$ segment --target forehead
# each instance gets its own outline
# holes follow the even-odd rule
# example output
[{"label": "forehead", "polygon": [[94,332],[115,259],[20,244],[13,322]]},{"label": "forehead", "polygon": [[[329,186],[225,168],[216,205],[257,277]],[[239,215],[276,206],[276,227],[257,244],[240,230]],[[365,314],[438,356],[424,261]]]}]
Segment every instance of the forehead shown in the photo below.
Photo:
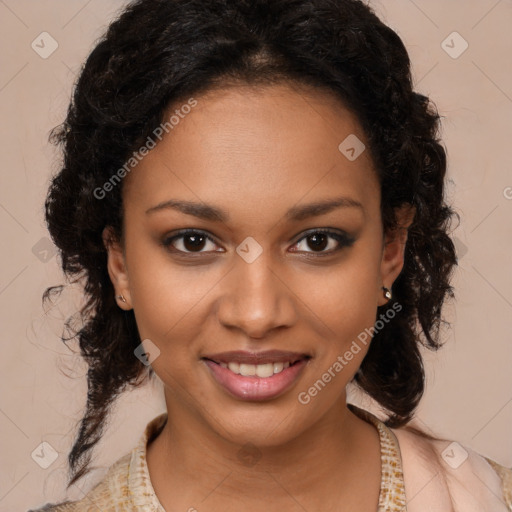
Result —
[{"label": "forehead", "polygon": [[160,202],[175,198],[219,204],[228,210],[242,207],[269,210],[299,202],[344,195],[365,203],[378,201],[378,184],[368,151],[363,150],[356,159],[348,159],[343,142],[347,140],[359,153],[366,143],[363,131],[354,115],[332,96],[322,92],[287,84],[255,87],[249,86],[230,87],[214,90],[193,99],[197,102],[192,108],[180,108],[186,104],[175,103],[166,113],[166,120],[173,116],[173,127],[141,161],[127,177],[124,194],[137,203],[148,208]]}]

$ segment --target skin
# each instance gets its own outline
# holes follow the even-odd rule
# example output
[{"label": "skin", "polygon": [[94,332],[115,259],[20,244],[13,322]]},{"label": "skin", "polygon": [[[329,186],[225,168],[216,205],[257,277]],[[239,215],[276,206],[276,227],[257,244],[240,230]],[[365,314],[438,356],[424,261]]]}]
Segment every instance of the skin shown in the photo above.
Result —
[{"label": "skin", "polygon": [[[362,363],[368,344],[306,406],[298,402],[298,394],[309,389],[363,331],[376,323],[377,307],[386,303],[381,286],[391,287],[402,269],[407,230],[415,212],[404,207],[398,211],[401,229],[384,235],[380,213],[380,188],[368,150],[351,162],[337,148],[350,133],[367,143],[357,119],[338,101],[325,92],[283,84],[256,88],[247,86],[227,87],[196,97],[198,103],[128,175],[123,185],[124,237],[121,243],[108,243],[108,229],[103,233],[108,252],[108,270],[117,295],[123,294],[127,303],[118,301],[119,307],[134,310],[141,339],[150,339],[161,351],[151,365],[163,384],[169,419],[161,434],[147,447],[148,468],[156,494],[166,510],[263,510],[315,510],[339,510],[340,500],[351,512],[376,510],[380,485],[380,445],[376,429],[350,412],[346,405],[346,386]],[[309,353],[312,357],[294,386],[276,399],[249,403],[232,397],[218,385],[201,359],[204,354],[233,350],[261,350],[278,349]],[[224,222],[205,220],[168,208],[146,213],[149,208],[171,199],[206,203],[225,210],[230,219]],[[298,221],[288,221],[284,215],[290,208],[341,196],[358,201],[363,208],[347,207]],[[303,232],[324,228],[347,233],[356,240],[346,247],[329,236],[319,249]],[[188,237],[176,239],[167,249],[161,241],[182,228],[195,228],[213,237],[195,250]],[[248,264],[235,250],[250,235],[263,248],[259,258]],[[236,456],[248,442],[255,446],[260,459],[250,467]],[[317,256],[338,248],[329,256]]]}]

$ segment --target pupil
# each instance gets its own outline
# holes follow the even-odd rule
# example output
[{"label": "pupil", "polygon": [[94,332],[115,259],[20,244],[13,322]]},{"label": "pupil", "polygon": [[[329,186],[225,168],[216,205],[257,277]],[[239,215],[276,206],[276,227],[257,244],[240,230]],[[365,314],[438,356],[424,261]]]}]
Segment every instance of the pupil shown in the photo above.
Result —
[{"label": "pupil", "polygon": [[[327,237],[325,234],[321,233],[317,233],[317,234],[310,235],[310,240],[314,240],[312,247],[313,248],[325,249],[326,245]],[[319,243],[319,239],[320,237],[321,241]]]},{"label": "pupil", "polygon": [[[187,235],[184,239],[184,244],[186,249],[188,250],[201,249],[201,244],[204,244],[204,235],[198,235],[190,234],[192,235]],[[187,243],[187,241],[189,241],[192,240],[191,244]]]}]

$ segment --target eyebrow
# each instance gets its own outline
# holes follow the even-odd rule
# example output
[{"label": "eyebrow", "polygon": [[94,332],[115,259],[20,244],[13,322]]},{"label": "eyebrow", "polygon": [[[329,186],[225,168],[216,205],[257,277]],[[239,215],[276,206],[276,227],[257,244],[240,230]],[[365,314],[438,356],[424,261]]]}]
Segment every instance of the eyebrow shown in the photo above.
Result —
[{"label": "eyebrow", "polygon": [[[328,199],[304,205],[296,206],[289,209],[285,214],[285,218],[290,221],[299,221],[328,213],[338,208],[357,208],[364,212],[364,207],[360,202],[348,197],[340,197],[332,199]],[[158,204],[148,209],[145,213],[148,214],[168,209],[173,209],[199,218],[205,220],[224,223],[228,221],[230,217],[226,211],[208,204],[177,200],[169,200]]]}]

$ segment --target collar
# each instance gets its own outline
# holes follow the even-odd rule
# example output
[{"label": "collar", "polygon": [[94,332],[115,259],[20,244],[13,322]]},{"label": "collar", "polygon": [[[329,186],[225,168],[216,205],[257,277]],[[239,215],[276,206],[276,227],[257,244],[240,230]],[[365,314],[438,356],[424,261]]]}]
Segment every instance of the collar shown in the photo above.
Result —
[{"label": "collar", "polygon": [[[381,458],[381,485],[379,497],[379,512],[406,512],[406,504],[401,452],[397,437],[380,419],[373,414],[348,402],[347,407],[360,418],[375,426],[379,434]],[[160,433],[168,420],[168,413],[164,412],[150,421],[147,425],[135,448],[131,452],[128,475],[128,490],[134,505],[153,512],[166,512],[159,500],[152,486],[146,460],[146,452],[148,443]]]},{"label": "collar", "polygon": [[378,417],[366,410],[360,408],[351,403],[347,403],[348,408],[355,414],[362,419],[375,426],[378,430],[380,442],[381,462],[381,485],[379,499],[378,512],[407,512],[402,460],[399,442],[393,431],[382,422]]},{"label": "collar", "polygon": [[165,510],[159,501],[153,488],[151,482],[146,459],[146,454],[147,444],[160,433],[167,421],[168,414],[165,412],[156,417],[148,423],[143,434],[140,438],[135,448],[132,450],[128,473],[128,491],[134,504],[138,509],[153,512],[165,512]]}]

